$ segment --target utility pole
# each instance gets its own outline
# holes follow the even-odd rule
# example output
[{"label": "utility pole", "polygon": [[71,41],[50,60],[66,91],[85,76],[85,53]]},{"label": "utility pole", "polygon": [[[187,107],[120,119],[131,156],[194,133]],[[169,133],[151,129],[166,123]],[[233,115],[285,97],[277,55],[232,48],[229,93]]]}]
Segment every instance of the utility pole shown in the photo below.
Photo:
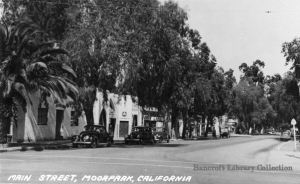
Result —
[{"label": "utility pole", "polygon": [[297,151],[296,142],[296,134],[295,130],[296,120],[294,119],[292,119],[291,124],[293,125],[294,139],[294,147],[295,145],[294,151]]}]

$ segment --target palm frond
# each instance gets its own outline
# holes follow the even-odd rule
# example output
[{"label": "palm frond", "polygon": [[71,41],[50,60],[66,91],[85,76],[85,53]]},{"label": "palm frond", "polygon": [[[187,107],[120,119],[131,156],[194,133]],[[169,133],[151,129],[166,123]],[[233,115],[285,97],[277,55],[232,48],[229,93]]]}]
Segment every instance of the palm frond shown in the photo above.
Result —
[{"label": "palm frond", "polygon": [[50,69],[51,69],[55,72],[60,72],[67,73],[71,75],[76,78],[77,78],[77,76],[73,69],[64,63],[58,62],[51,62],[53,63],[49,63],[49,65],[48,65]]},{"label": "palm frond", "polygon": [[58,48],[51,48],[53,49],[48,49],[41,52],[40,55],[41,56],[50,55],[55,54],[53,55],[66,54],[68,55],[68,52],[64,49]]},{"label": "palm frond", "polygon": [[34,43],[36,44],[30,43],[32,44],[28,44],[28,49],[30,53],[31,54],[35,53],[39,51],[43,48],[52,48],[54,46],[54,42],[50,41],[51,42]]},{"label": "palm frond", "polygon": [[30,98],[28,90],[25,88],[24,84],[16,82],[16,83],[13,84],[13,87],[16,92],[20,94],[23,99],[25,100],[26,104],[32,104],[32,102]]},{"label": "palm frond", "polygon": [[[57,56],[68,54],[68,53],[65,49],[57,48],[53,48],[55,42],[44,41],[40,34],[42,32],[34,25],[23,22],[18,24],[9,26],[5,25],[0,25],[0,34],[1,40],[4,46],[3,51],[1,56],[0,71],[1,98],[7,102],[15,99],[25,106],[32,103],[30,97],[30,95],[38,91],[43,94],[50,95],[55,99],[61,103],[69,96],[75,100],[78,93],[76,84],[67,77],[71,76],[76,77],[76,75],[72,68],[60,61],[61,57]],[[14,107],[7,105],[5,109],[8,109],[5,114],[10,117],[15,116],[15,113],[11,113],[11,109],[16,109],[17,105],[14,106]]]},{"label": "palm frond", "polygon": [[14,82],[15,78],[15,75],[10,75],[12,76],[8,76],[8,77],[5,81],[5,88],[3,92],[3,94],[4,98],[8,97],[11,91],[12,86],[15,81]]}]

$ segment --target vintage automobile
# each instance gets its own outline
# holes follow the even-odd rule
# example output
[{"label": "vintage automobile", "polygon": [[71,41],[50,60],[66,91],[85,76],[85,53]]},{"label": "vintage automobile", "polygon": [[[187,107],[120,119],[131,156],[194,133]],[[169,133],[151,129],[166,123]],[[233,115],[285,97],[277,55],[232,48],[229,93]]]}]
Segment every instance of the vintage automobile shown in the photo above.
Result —
[{"label": "vintage automobile", "polygon": [[144,142],[154,143],[154,136],[152,132],[152,128],[151,127],[141,126],[137,126],[133,127],[131,132],[130,134],[125,136],[125,144],[128,144],[134,142],[139,142],[141,144],[146,143]]},{"label": "vintage automobile", "polygon": [[255,129],[253,129],[251,133],[251,135],[260,135],[259,131]]},{"label": "vintage automobile", "polygon": [[280,138],[281,141],[287,141],[291,139],[291,131],[287,130],[287,131],[282,132]]},{"label": "vintage automobile", "polygon": [[158,142],[157,141],[160,143],[165,140],[168,144],[169,143],[170,137],[170,136],[166,128],[160,127],[155,127],[151,130],[153,130],[154,140],[154,142]]},{"label": "vintage automobile", "polygon": [[72,136],[72,143],[73,147],[86,147],[88,146],[94,148],[98,147],[98,145],[107,145],[109,148],[113,142],[113,138],[106,130],[104,126],[100,125],[87,125],[84,127],[84,131],[81,132],[80,135],[76,135]]},{"label": "vintage automobile", "polygon": [[230,134],[229,129],[228,127],[222,127],[220,130],[220,138],[226,138],[224,137],[229,138],[230,138]]},{"label": "vintage automobile", "polygon": [[265,130],[265,134],[274,135],[276,135],[276,132],[274,128],[270,128]]}]

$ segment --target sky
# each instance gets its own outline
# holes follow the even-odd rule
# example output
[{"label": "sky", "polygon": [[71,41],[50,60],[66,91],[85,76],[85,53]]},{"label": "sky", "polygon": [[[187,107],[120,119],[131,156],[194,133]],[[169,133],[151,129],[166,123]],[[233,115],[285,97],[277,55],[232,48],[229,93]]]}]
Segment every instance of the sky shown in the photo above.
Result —
[{"label": "sky", "polygon": [[[292,41],[295,37],[300,37],[300,0],[172,0],[178,3],[180,7],[184,8],[188,14],[188,23],[190,28],[198,30],[202,38],[202,42],[206,42],[210,49],[212,54],[217,58],[217,65],[222,67],[226,71],[230,69],[234,69],[234,74],[238,82],[241,74],[238,67],[243,63],[247,63],[247,65],[252,65],[254,61],[258,59],[265,62],[265,66],[262,70],[265,75],[273,75],[278,73],[282,76],[290,69],[291,65],[285,66],[285,61],[284,54],[281,52],[283,43]],[[162,3],[166,0],[160,0]]]},{"label": "sky", "polygon": [[[198,30],[202,38],[202,42],[206,42],[210,49],[212,54],[217,58],[217,65],[222,67],[226,71],[230,69],[234,69],[234,74],[237,80],[239,80],[241,73],[238,68],[243,62],[250,66],[257,59],[264,61],[266,66],[262,70],[265,75],[273,75],[278,73],[282,76],[289,70],[291,65],[285,66],[285,59],[283,53],[281,53],[283,43],[292,41],[295,37],[300,37],[300,0],[172,0],[178,3],[180,7],[184,8],[188,14],[188,23],[190,28]],[[1,7],[0,8],[0,18],[1,16]],[[167,0],[158,0],[162,2]],[[0,0],[1,5],[2,0]]]}]

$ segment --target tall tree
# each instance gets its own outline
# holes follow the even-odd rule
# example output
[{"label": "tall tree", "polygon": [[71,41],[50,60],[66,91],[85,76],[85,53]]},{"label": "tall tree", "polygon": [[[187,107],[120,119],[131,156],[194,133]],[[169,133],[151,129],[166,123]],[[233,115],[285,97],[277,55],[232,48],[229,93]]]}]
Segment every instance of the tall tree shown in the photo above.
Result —
[{"label": "tall tree", "polygon": [[66,99],[68,95],[75,100],[78,93],[75,83],[70,79],[76,77],[76,75],[70,67],[66,65],[60,56],[67,54],[66,50],[54,47],[55,43],[46,41],[43,38],[43,33],[36,26],[25,23],[19,23],[21,24],[7,26],[5,25],[0,25],[1,38],[4,44],[2,55],[0,62],[0,100],[1,104],[0,111],[0,141],[5,142],[6,131],[13,117],[16,124],[17,122],[17,107],[19,103],[25,111],[27,106],[31,104],[30,94],[40,91],[42,96],[47,95],[51,95],[59,102],[64,103],[63,99]]},{"label": "tall tree", "polygon": [[240,71],[242,71],[244,75],[245,76],[241,77],[242,81],[245,77],[245,79],[251,79],[255,84],[262,83],[263,83],[264,79],[264,75],[262,71],[261,70],[265,65],[265,63],[263,61],[257,60],[256,61],[255,60],[251,66],[249,66],[245,63],[242,63],[239,67]]},{"label": "tall tree", "polygon": [[285,42],[282,46],[282,52],[286,58],[286,66],[288,63],[292,63],[291,71],[292,70],[294,70],[295,76],[298,82],[297,83],[299,91],[299,97],[300,95],[300,38],[295,38],[293,41],[289,42]]},{"label": "tall tree", "polygon": [[64,0],[41,0],[37,1],[35,0],[21,1],[17,1],[3,0],[4,10],[4,15],[2,19],[8,24],[19,22],[24,22],[24,21],[37,24],[42,31],[46,33],[48,38],[52,40],[56,40],[57,43],[61,42],[68,27],[69,21],[67,14],[67,10],[72,6],[77,6],[81,5],[76,1]]},{"label": "tall tree", "polygon": [[[290,71],[285,74],[285,75],[281,81],[278,81],[276,85],[274,86],[274,90],[272,90],[270,94],[270,98],[269,98],[273,107],[273,108],[277,114],[276,122],[279,126],[280,125],[290,124],[291,120],[295,118],[297,122],[300,122],[300,98],[298,94],[297,79],[295,78],[295,74]],[[297,123],[296,127],[300,128],[299,123]]]}]

